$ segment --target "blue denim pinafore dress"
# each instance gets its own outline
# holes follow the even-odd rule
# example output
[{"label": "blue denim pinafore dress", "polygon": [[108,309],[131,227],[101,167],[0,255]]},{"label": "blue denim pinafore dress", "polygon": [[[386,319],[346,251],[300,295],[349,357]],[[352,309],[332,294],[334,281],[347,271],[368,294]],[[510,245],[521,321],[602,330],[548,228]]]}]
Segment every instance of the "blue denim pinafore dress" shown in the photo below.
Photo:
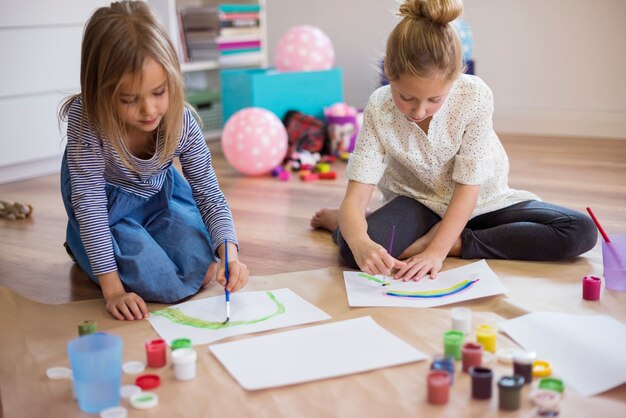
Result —
[{"label": "blue denim pinafore dress", "polygon": [[[126,290],[135,292],[146,301],[172,303],[197,293],[203,281],[210,263],[215,262],[216,258],[212,250],[210,237],[192,195],[191,187],[172,165],[168,170],[162,189],[150,198],[143,198],[110,184],[106,185],[107,204],[112,242],[119,275]],[[80,267],[93,282],[100,284],[93,273],[80,236],[79,226],[71,204],[71,180],[66,159],[64,155],[61,172],[61,191],[68,218],[66,240]]]}]

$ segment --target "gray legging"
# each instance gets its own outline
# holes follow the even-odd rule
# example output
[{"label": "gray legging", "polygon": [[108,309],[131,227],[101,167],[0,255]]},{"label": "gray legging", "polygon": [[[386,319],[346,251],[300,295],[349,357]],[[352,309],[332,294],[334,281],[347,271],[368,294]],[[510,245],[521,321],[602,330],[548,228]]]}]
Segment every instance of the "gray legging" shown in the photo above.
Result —
[{"label": "gray legging", "polygon": [[[577,211],[545,202],[532,200],[522,202],[488,213],[470,219],[461,234],[462,244],[461,259],[504,259],[542,261],[554,261],[571,259],[593,248],[597,240],[597,230],[591,218]],[[397,257],[408,247],[432,228],[442,218],[414,199],[404,196],[399,196],[367,216],[368,234],[372,240],[387,248],[389,242],[392,226],[396,226],[391,256]],[[338,245],[343,261],[352,268],[358,268],[352,252],[338,230],[332,234]]]}]

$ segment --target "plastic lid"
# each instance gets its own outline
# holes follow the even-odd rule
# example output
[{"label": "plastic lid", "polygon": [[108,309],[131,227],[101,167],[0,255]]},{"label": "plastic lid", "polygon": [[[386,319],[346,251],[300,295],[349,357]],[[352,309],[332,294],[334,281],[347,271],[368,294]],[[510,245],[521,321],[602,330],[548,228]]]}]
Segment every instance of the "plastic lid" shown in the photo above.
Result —
[{"label": "plastic lid", "polygon": [[527,351],[517,350],[517,351],[513,353],[513,362],[520,364],[524,364],[531,365],[536,358],[536,353],[531,351]]},{"label": "plastic lid", "polygon": [[171,350],[176,350],[182,348],[192,348],[192,343],[190,339],[188,338],[180,338],[172,341],[171,346]]},{"label": "plastic lid", "polygon": [[485,365],[486,364],[491,364],[493,361],[494,357],[492,353],[487,351],[483,351],[482,356],[482,360],[481,364]]},{"label": "plastic lid", "polygon": [[107,408],[105,409],[100,412],[100,418],[126,418],[128,414],[128,412],[126,408],[119,406],[115,406],[117,407],[113,407]]},{"label": "plastic lid", "polygon": [[560,402],[561,398],[560,393],[551,390],[541,389],[535,389],[530,392],[529,397],[531,401],[534,405],[543,409],[553,409],[557,408]]},{"label": "plastic lid", "polygon": [[158,403],[159,400],[158,395],[152,392],[142,392],[132,396],[130,399],[130,403],[133,408],[140,409],[149,409],[155,407]]},{"label": "plastic lid", "polygon": [[552,372],[552,367],[550,362],[541,360],[535,360],[533,363],[532,371],[532,375],[536,377],[543,377],[550,376]]},{"label": "plastic lid", "polygon": [[125,363],[124,363],[122,367],[123,372],[127,374],[136,374],[140,373],[144,371],[146,367],[145,363],[140,361],[130,361]]},{"label": "plastic lid", "polygon": [[120,389],[120,394],[123,399],[128,399],[134,395],[138,393],[142,392],[142,390],[139,386],[135,385],[122,385]]},{"label": "plastic lid", "polygon": [[137,386],[138,386],[143,390],[157,388],[160,384],[160,376],[153,374],[146,374],[137,377],[135,382]]},{"label": "plastic lid", "polygon": [[515,348],[506,348],[502,349],[498,349],[496,353],[497,360],[500,362],[507,364],[512,364],[514,355],[518,352],[522,352],[522,350]]},{"label": "plastic lid", "polygon": [[524,385],[525,379],[523,376],[517,375],[512,376],[504,376],[499,379],[498,384],[499,389],[519,389]]},{"label": "plastic lid", "polygon": [[192,363],[197,360],[197,352],[192,348],[180,348],[172,351],[171,356],[172,362],[175,364],[183,364]]},{"label": "plastic lid", "polygon": [[52,367],[48,369],[47,369],[46,373],[47,377],[54,380],[67,379],[71,379],[72,375],[72,370],[66,367]]},{"label": "plastic lid", "polygon": [[545,377],[540,379],[538,386],[539,389],[545,389],[554,391],[560,393],[564,392],[564,384],[562,380],[557,378],[549,377]]}]

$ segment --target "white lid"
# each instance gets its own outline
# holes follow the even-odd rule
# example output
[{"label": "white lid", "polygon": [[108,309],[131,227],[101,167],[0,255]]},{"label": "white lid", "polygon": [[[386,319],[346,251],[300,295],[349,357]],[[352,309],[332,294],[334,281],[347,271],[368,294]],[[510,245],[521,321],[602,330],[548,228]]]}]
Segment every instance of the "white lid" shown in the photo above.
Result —
[{"label": "white lid", "polygon": [[557,409],[561,400],[561,394],[557,392],[551,390],[541,389],[536,388],[531,391],[529,395],[530,400],[537,406],[543,409]]},{"label": "white lid", "polygon": [[490,364],[493,362],[494,357],[492,353],[487,351],[483,351],[482,356],[482,363],[483,365]]},{"label": "white lid", "polygon": [[122,385],[120,389],[120,394],[123,399],[128,399],[134,395],[142,392],[142,390],[139,386],[135,385]]},{"label": "white lid", "polygon": [[47,369],[46,373],[47,377],[54,380],[65,379],[71,379],[72,375],[72,370],[66,367],[52,367],[48,369]]},{"label": "white lid", "polygon": [[451,309],[451,315],[453,318],[460,319],[464,319],[469,318],[471,314],[471,310],[469,308],[463,307],[456,307]]},{"label": "white lid", "polygon": [[130,403],[133,408],[140,409],[149,409],[155,407],[158,403],[159,399],[157,394],[153,392],[142,392],[134,395],[130,398]]},{"label": "white lid", "polygon": [[100,418],[126,418],[127,416],[127,409],[123,407],[119,406],[115,406],[117,407],[112,407],[105,409],[100,412]]},{"label": "white lid", "polygon": [[138,374],[144,371],[146,367],[145,363],[140,361],[130,361],[123,364],[122,369],[126,374]]},{"label": "white lid", "polygon": [[531,351],[526,351],[518,350],[514,352],[512,357],[514,362],[520,364],[532,364],[533,362],[536,358],[536,353]]},{"label": "white lid", "polygon": [[197,352],[192,348],[180,348],[172,351],[171,356],[172,362],[175,364],[183,364],[195,362],[197,358]]},{"label": "white lid", "polygon": [[505,348],[503,349],[498,349],[496,353],[496,356],[498,361],[506,364],[510,364],[513,362],[513,358],[515,354],[519,352],[523,354],[523,351],[519,349],[515,348]]}]

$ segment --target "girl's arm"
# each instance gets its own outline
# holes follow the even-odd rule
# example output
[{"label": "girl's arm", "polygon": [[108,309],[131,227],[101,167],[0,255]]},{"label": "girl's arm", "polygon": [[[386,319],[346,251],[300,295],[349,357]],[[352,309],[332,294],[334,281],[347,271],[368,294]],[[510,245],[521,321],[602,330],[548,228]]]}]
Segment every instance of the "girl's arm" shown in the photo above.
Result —
[{"label": "girl's arm", "polygon": [[390,269],[402,267],[404,263],[397,260],[390,255],[385,248],[371,240],[367,233],[366,210],[375,186],[350,180],[342,203],[339,210],[339,227],[343,237],[352,251],[357,264],[362,271],[369,274],[390,274]]},{"label": "girl's arm", "polygon": [[408,253],[402,255],[410,257],[406,261],[406,266],[398,271],[394,276],[406,280],[418,280],[430,273],[431,278],[436,278],[436,274],[441,270],[443,262],[457,241],[476,206],[480,189],[480,185],[469,185],[456,183],[450,203],[430,242],[424,251],[413,255]]},{"label": "girl's arm", "polygon": [[120,279],[117,271],[110,272],[97,275],[103,294],[106,304],[107,309],[116,319],[121,320],[127,319],[128,320],[148,318],[149,314],[146,304],[140,296],[132,292],[127,293],[124,288]]}]

